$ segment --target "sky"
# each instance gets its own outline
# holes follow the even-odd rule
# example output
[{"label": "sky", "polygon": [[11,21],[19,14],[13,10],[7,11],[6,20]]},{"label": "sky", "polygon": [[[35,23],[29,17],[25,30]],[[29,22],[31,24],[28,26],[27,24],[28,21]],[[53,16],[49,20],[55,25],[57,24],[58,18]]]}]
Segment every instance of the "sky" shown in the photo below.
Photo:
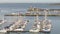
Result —
[{"label": "sky", "polygon": [[0,0],[0,3],[60,3],[60,0]]}]

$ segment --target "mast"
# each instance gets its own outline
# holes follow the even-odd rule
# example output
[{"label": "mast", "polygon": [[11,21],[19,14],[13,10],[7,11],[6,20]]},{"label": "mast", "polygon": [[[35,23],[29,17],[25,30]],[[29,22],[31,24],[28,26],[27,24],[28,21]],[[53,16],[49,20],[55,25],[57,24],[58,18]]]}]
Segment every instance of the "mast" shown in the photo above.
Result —
[{"label": "mast", "polygon": [[35,19],[38,24],[39,19],[38,18],[38,8],[35,8],[37,9],[33,11],[36,11],[36,15]]},{"label": "mast", "polygon": [[5,18],[3,15],[3,20],[4,22]]},{"label": "mast", "polygon": [[38,20],[38,9],[37,7],[37,12],[36,17],[38,23],[39,18]]},{"label": "mast", "polygon": [[45,14],[45,20],[47,20],[47,15],[48,11],[47,13],[48,9],[46,9],[44,10]]}]

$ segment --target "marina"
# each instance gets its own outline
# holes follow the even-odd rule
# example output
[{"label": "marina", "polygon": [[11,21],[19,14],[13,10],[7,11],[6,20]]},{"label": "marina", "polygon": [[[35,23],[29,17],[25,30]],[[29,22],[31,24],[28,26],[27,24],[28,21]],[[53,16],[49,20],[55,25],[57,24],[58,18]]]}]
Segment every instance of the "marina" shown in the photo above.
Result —
[{"label": "marina", "polygon": [[[37,9],[33,8],[33,11],[36,11],[36,17],[34,25],[31,27],[33,28],[28,31],[31,32],[41,32],[39,31],[46,32],[50,32],[51,30],[51,24],[49,20],[47,20],[47,10],[48,12],[47,8],[44,12],[45,12],[45,16],[44,19],[45,17],[44,21],[40,22],[38,16],[38,9],[36,8]],[[10,24],[10,26],[7,26],[1,30],[0,31],[1,32],[5,32],[6,33],[8,31],[22,31],[23,33],[25,26],[26,28],[26,26],[28,22],[22,18],[22,16],[19,17],[22,19],[20,19],[13,24]],[[46,21],[46,22],[45,23],[45,21]],[[26,32],[27,32],[27,31],[26,30]]]},{"label": "marina", "polygon": [[[35,34],[40,34],[41,33],[41,34],[54,34],[55,33],[56,34],[57,31],[59,33],[58,31],[59,31],[59,27],[56,26],[59,26],[60,23],[59,22],[60,22],[60,13],[59,13],[58,9],[56,10],[55,8],[53,12],[53,14],[52,14],[52,12],[51,13],[49,12],[50,9],[47,9],[47,8],[40,8],[39,10],[37,8],[33,7],[33,11],[31,11],[26,9],[26,12],[25,13],[21,11],[18,11],[14,9],[12,12],[11,9],[6,9],[6,12],[5,9],[4,10],[1,9],[1,12],[0,12],[0,20],[2,21],[0,22],[1,24],[0,24],[0,33],[7,33],[7,34],[20,34],[21,33],[21,34],[34,34],[35,33]],[[44,9],[43,11],[40,12],[39,11],[41,9],[41,10]],[[10,10],[10,12],[7,12],[7,10],[9,11]],[[58,11],[54,13],[54,11]],[[5,11],[4,13],[2,12]],[[57,13],[55,14],[55,13]],[[19,9],[20,10],[20,9]],[[52,9],[51,9],[52,10]],[[24,10],[25,11],[25,10]],[[16,11],[16,12],[15,11]],[[52,15],[51,14],[52,14]],[[53,16],[52,16],[53,15]],[[42,32],[42,33],[41,33]]]},{"label": "marina", "polygon": [[12,24],[10,24],[10,25],[5,27],[1,30],[0,31],[1,32],[5,32],[6,33],[8,31],[25,31],[23,30],[27,24],[28,21],[24,20],[26,21],[21,20],[24,18],[19,17],[22,18],[18,21]]}]

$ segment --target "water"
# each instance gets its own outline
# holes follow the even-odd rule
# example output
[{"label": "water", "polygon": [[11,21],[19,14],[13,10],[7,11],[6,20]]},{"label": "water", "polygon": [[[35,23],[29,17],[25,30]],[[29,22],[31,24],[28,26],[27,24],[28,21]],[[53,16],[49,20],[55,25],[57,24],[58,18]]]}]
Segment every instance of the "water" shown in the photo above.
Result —
[{"label": "water", "polygon": [[[0,4],[0,19],[8,20],[7,21],[7,22],[1,25],[0,24],[0,29],[1,29],[6,26],[14,22],[15,21],[19,20],[21,18],[18,16],[4,16],[5,14],[18,13],[23,13],[27,12],[27,8],[31,7],[30,6],[42,8],[50,8],[54,9],[52,8],[59,9],[60,9],[60,6],[58,4],[57,6],[44,4],[41,4],[37,3],[39,4],[35,3],[29,3],[31,4],[27,3],[19,3],[21,4],[17,3],[19,4],[15,3],[11,3],[13,4]],[[50,19],[52,24],[52,28],[51,33],[41,33],[43,32],[36,33],[24,32],[10,32],[5,34],[60,34],[60,16],[48,16],[48,19]],[[26,27],[25,30],[27,30],[31,29],[34,23],[34,18],[36,17],[32,16],[24,16],[24,19],[29,20],[29,22]],[[45,19],[44,18],[44,16],[39,16],[39,20]],[[1,34],[3,34],[2,32]]]}]

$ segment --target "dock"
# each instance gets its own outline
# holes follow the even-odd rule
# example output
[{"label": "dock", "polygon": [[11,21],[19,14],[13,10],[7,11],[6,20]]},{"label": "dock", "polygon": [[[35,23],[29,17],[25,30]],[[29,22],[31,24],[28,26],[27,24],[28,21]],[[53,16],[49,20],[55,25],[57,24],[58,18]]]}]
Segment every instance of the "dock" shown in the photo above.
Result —
[{"label": "dock", "polygon": [[[36,16],[36,15],[32,14],[33,15],[28,14],[28,15],[27,14],[15,15],[10,14],[7,14],[3,16]],[[51,15],[46,15],[49,16],[60,16],[60,15],[53,14]],[[39,16],[45,16],[43,15],[38,15]]]},{"label": "dock", "polygon": [[[30,32],[28,31],[6,31],[9,32]],[[38,32],[46,33],[50,33],[50,31],[48,32],[40,31]]]},{"label": "dock", "polygon": [[[36,16],[38,10],[38,16],[44,16],[44,11],[45,9],[33,7],[29,7],[31,8],[28,8],[26,13],[16,13],[6,14],[3,16]],[[47,12],[48,12],[47,16],[60,16],[60,9],[48,9]]]},{"label": "dock", "polygon": [[[38,16],[45,16],[45,18],[44,18],[46,20],[47,19],[47,16],[58,16],[53,14],[53,15],[49,15],[49,14],[47,14],[46,10],[47,11],[47,9],[45,10],[45,14],[44,15],[41,14],[41,15],[39,14],[38,10],[36,14],[7,14],[3,16],[36,16],[36,20],[37,22],[36,23],[37,24],[37,27],[38,29],[32,29],[33,31],[32,32],[36,31],[35,32],[50,32],[51,31],[51,27],[50,27],[50,30],[48,30],[42,27],[46,27],[46,26],[43,26],[46,22],[43,22],[44,24],[42,24],[42,22],[41,23],[39,22],[40,21],[39,19]],[[33,23],[32,22],[28,24],[31,24],[29,26],[26,26],[27,23],[27,21],[26,24],[24,24],[25,23],[23,19],[18,20],[17,22],[14,23],[14,24],[9,27],[9,29],[7,29],[7,32],[31,32],[29,31],[30,29],[32,27],[35,22]],[[59,17],[60,15],[58,15]],[[21,24],[23,24],[22,26]],[[19,26],[21,26],[20,28]],[[27,29],[29,27],[29,29]],[[45,29],[44,31],[43,29]],[[38,23],[38,24],[37,23]],[[23,27],[24,26],[24,27]],[[26,27],[25,27],[26,26]],[[48,28],[48,27],[47,28]],[[20,29],[20,30],[19,30]]]}]

